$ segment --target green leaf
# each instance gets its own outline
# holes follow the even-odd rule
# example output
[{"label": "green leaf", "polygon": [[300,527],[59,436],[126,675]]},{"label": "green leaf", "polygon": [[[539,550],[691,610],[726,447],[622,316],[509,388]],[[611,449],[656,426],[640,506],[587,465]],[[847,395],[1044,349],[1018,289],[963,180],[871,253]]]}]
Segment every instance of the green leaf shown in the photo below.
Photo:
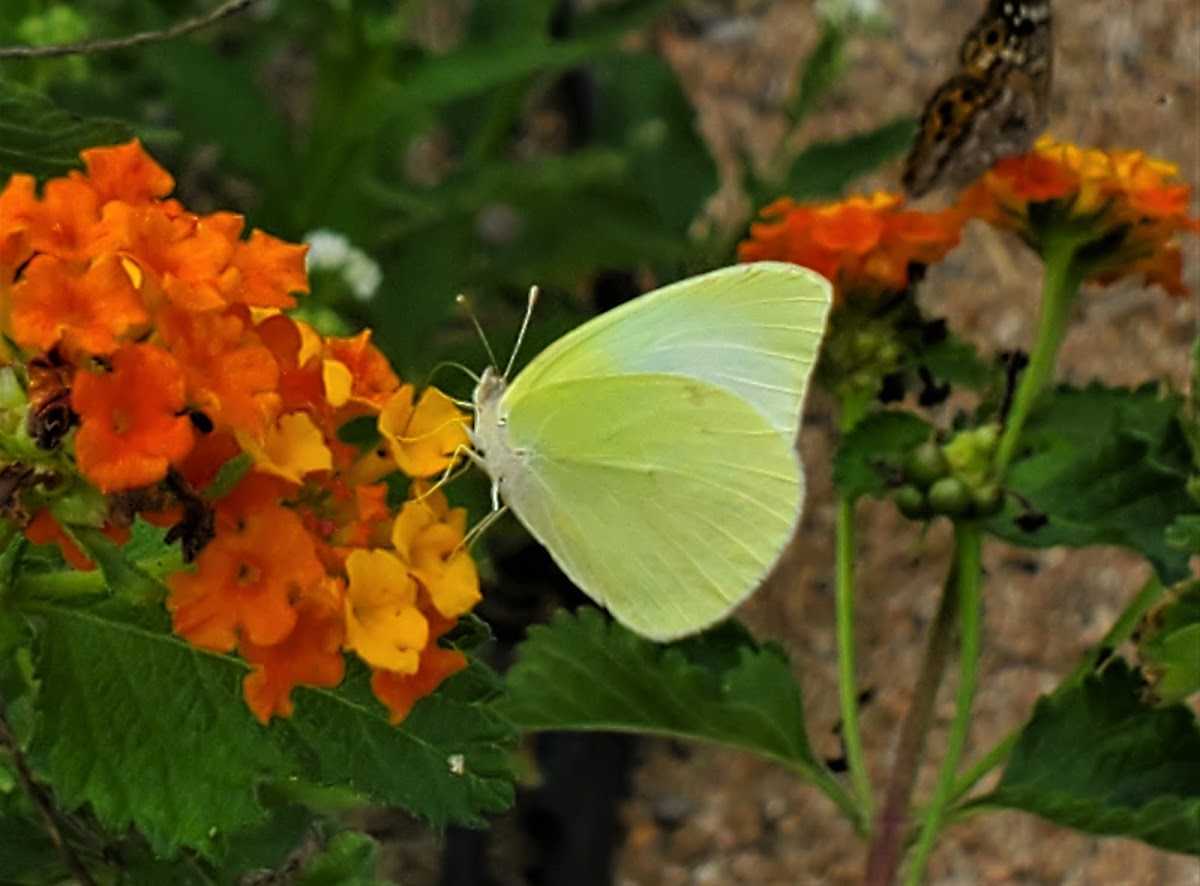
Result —
[{"label": "green leaf", "polygon": [[[438,55],[425,55],[411,61],[394,80],[383,83],[373,97],[374,127],[383,128],[399,120],[418,121],[433,108],[479,95],[489,95],[506,85],[535,75],[546,77],[573,66],[592,63],[604,54],[620,52],[618,44],[622,37],[646,22],[667,0],[642,1],[619,5],[605,4],[588,14],[577,17],[574,37],[552,42],[547,34],[542,40],[523,39],[488,42],[466,42],[452,51]],[[352,126],[355,135],[369,135],[356,127]]]},{"label": "green leaf", "polygon": [[933,431],[932,427],[912,413],[899,410],[882,410],[867,415],[846,435],[836,453],[833,469],[833,480],[841,495],[853,501],[867,494],[879,498],[884,497],[890,489],[889,477],[896,475],[901,463],[912,448],[931,437]]},{"label": "green leaf", "polygon": [[908,148],[915,133],[915,120],[906,117],[883,125],[873,130],[842,139],[814,143],[803,150],[795,159],[784,181],[773,186],[775,193],[770,195],[756,195],[767,199],[755,201],[760,205],[781,193],[800,199],[838,196],[857,178],[902,155]]},{"label": "green leaf", "polygon": [[475,663],[418,703],[400,728],[389,724],[386,709],[370,693],[369,676],[361,666],[335,691],[297,689],[295,715],[261,728],[243,702],[240,682],[248,670],[244,662],[199,651],[171,633],[164,613],[151,609],[128,610],[111,603],[87,609],[44,608],[46,623],[37,670],[42,684],[35,750],[68,808],[90,801],[103,825],[118,830],[131,823],[141,829],[161,856],[187,845],[213,856],[221,839],[263,819],[257,786],[300,775],[320,784],[346,785],[379,802],[398,805],[434,823],[482,824],[482,814],[511,806],[513,780],[505,750],[512,742],[511,729],[489,704],[500,689],[496,676]]},{"label": "green leaf", "polygon": [[216,52],[211,46],[192,40],[178,40],[171,43],[169,49],[141,53],[137,62],[153,77],[155,94],[169,99],[172,124],[179,129],[184,143],[199,144],[210,142],[219,146],[222,167],[253,174],[256,188],[271,190],[281,187],[291,187],[293,196],[297,190],[294,142],[280,115],[277,103],[269,100],[260,86],[264,61],[245,52]]},{"label": "green leaf", "polygon": [[374,801],[399,806],[440,828],[448,823],[482,826],[485,812],[499,812],[511,806],[513,773],[506,753],[514,738],[509,726],[491,706],[500,686],[493,672],[473,661],[466,670],[448,679],[434,694],[420,700],[400,727],[389,725],[387,711],[371,694],[366,669],[357,666],[336,692],[297,689],[295,714],[288,720],[274,720],[271,727],[279,740],[302,758],[309,776],[320,783],[346,784]]},{"label": "green leaf", "polygon": [[216,473],[204,489],[204,496],[210,501],[216,501],[229,494],[253,468],[253,458],[248,454],[243,452],[225,461],[218,469]]},{"label": "green leaf", "polygon": [[198,650],[170,633],[166,614],[154,608],[131,609],[110,601],[87,608],[46,607],[36,671],[41,684],[32,754],[54,786],[61,803],[70,809],[88,802],[102,824],[116,833],[132,824],[142,831],[160,856],[172,855],[185,845],[210,854],[216,837],[262,819],[255,788],[264,778],[283,778],[291,769],[242,701],[240,682],[247,669],[241,663]]},{"label": "green leaf", "polygon": [[1139,628],[1136,638],[1143,672],[1151,684],[1150,696],[1158,703],[1172,704],[1200,691],[1200,580],[1193,580],[1174,587],[1166,601],[1147,614]]},{"label": "green leaf", "polygon": [[323,850],[308,862],[297,879],[298,886],[374,886],[387,882],[376,879],[374,874],[379,858],[379,844],[364,833],[346,830],[334,836]]},{"label": "green leaf", "polygon": [[12,588],[17,567],[27,543],[17,524],[13,521],[6,519],[0,526],[0,599],[2,599],[6,590]]},{"label": "green leaf", "polygon": [[16,172],[30,174],[41,180],[64,175],[70,170],[83,168],[78,154],[85,148],[128,141],[133,135],[127,126],[116,121],[99,119],[86,119],[62,110],[45,96],[10,80],[0,79],[0,183]]},{"label": "green leaf", "polygon": [[455,295],[462,291],[476,248],[472,230],[458,217],[450,217],[405,236],[391,248],[384,262],[384,285],[379,297],[372,302],[372,327],[375,331],[373,341],[390,356],[402,377],[410,377],[417,368],[428,370],[420,361],[422,350],[436,329],[448,323],[455,306]]},{"label": "green leaf", "polygon": [[[268,816],[261,822],[227,835],[219,847],[219,864],[215,865],[216,881],[224,883],[236,883],[240,874],[251,870],[277,868],[285,864],[291,855],[313,834],[317,817],[311,809],[292,804],[275,805],[274,785],[266,785],[258,794]],[[286,782],[288,786],[304,784],[298,780]]]},{"label": "green leaf", "polygon": [[136,831],[129,831],[122,840],[112,840],[106,844],[105,849],[112,853],[112,857],[119,859],[121,878],[119,882],[123,884],[170,884],[174,886],[211,886],[216,882],[236,882],[234,877],[221,881],[213,877],[211,868],[197,855],[184,853],[172,858],[160,857]]},{"label": "green leaf", "polygon": [[163,531],[139,520],[135,536],[128,545],[119,545],[96,529],[78,526],[66,526],[68,534],[100,569],[110,590],[130,602],[139,603],[162,599],[167,595],[165,586],[135,561],[151,554],[164,560],[171,555],[163,540]]},{"label": "green leaf", "polygon": [[1061,545],[1080,547],[1096,544],[1119,544],[1139,551],[1151,561],[1165,585],[1188,575],[1187,553],[1169,545],[1165,531],[1180,515],[1197,512],[1197,505],[1185,492],[1191,465],[1191,454],[1178,418],[1179,397],[1161,397],[1152,385],[1131,389],[1107,388],[1098,384],[1082,389],[1060,388],[1050,395],[1031,418],[1021,438],[1024,450],[1010,471],[1007,486],[1030,501],[1034,507],[1049,518],[1045,526],[1030,534],[1013,522],[1014,508],[989,522],[988,530],[1003,539],[1030,547]]},{"label": "green leaf", "polygon": [[1179,515],[1168,528],[1166,534],[1167,544],[1193,555],[1200,555],[1200,513]]},{"label": "green leaf", "polygon": [[590,68],[598,91],[595,142],[621,152],[627,167],[619,181],[623,192],[639,195],[647,202],[651,220],[680,241],[686,240],[687,229],[719,184],[715,161],[697,129],[695,110],[683,92],[678,79],[663,59],[642,53],[610,56],[595,61]]},{"label": "green leaf", "polygon": [[527,730],[598,730],[652,733],[737,747],[782,762],[804,773],[820,768],[806,735],[801,692],[783,652],[774,645],[758,646],[740,626],[730,621],[696,637],[665,646],[642,639],[592,609],[583,609],[573,616],[561,611],[549,626],[532,627],[516,662],[506,676],[510,693],[500,706],[519,728]]},{"label": "green leaf", "polygon": [[467,39],[473,43],[515,43],[546,37],[549,21],[555,4],[554,0],[527,0],[519,5],[503,0],[476,0],[471,10]]},{"label": "green leaf", "polygon": [[921,343],[914,351],[912,363],[917,367],[925,367],[936,380],[976,390],[980,390],[994,381],[997,374],[997,366],[982,359],[975,347],[964,340],[948,334],[944,339],[934,344]]},{"label": "green leaf", "polygon": [[17,804],[6,799],[0,812],[0,872],[4,872],[4,883],[41,882],[64,882],[58,879],[65,874],[60,856],[43,827],[33,819],[31,810],[17,808]]},{"label": "green leaf", "polygon": [[843,28],[826,20],[821,21],[821,31],[818,41],[807,58],[800,76],[800,84],[788,113],[793,124],[798,124],[808,117],[818,102],[839,79],[845,68],[845,32]]},{"label": "green leaf", "polygon": [[1116,658],[1101,672],[1039,701],[1032,718],[1022,732],[996,789],[970,805],[1023,810],[1091,834],[1128,836],[1168,850],[1200,854],[1200,725],[1191,711],[1181,705],[1155,709],[1144,706],[1139,699],[1143,684],[1126,662]]}]

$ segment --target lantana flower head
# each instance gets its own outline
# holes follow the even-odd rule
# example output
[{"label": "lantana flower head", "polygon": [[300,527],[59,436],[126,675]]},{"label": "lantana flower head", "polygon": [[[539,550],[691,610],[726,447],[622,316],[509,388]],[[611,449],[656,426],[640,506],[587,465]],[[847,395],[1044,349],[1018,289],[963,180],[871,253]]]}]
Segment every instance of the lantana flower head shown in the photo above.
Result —
[{"label": "lantana flower head", "polygon": [[[466,416],[441,392],[404,385],[365,332],[351,338],[330,338],[284,313],[307,288],[303,248],[255,230],[243,238],[244,219],[234,213],[195,214],[168,197],[174,181],[136,142],[83,152],[85,170],[37,186],[30,176],[14,175],[0,191],[0,333],[0,373],[14,381],[0,406],[0,519],[16,522],[33,542],[57,544],[76,569],[96,568],[72,527],[98,528],[120,544],[136,518],[167,528],[166,541],[180,541],[183,566],[163,575],[174,632],[206,650],[239,654],[252,666],[243,686],[247,703],[261,720],[292,713],[295,686],[333,686],[342,679],[345,654],[355,654],[373,671],[375,692],[396,722],[445,678],[466,665],[464,654],[437,643],[479,599],[479,579],[464,542],[467,516],[428,483],[413,479],[408,502],[389,508],[384,477],[398,472],[413,478],[443,475],[467,444]],[[344,424],[362,416],[376,419],[380,441],[363,452],[341,439]]]},{"label": "lantana flower head", "polygon": [[913,269],[938,261],[958,244],[963,217],[955,210],[928,212],[906,210],[901,195],[877,193],[871,196],[854,196],[835,202],[816,204],[797,204],[789,197],[778,199],[761,210],[759,219],[750,226],[750,236],[739,245],[738,254],[741,261],[776,260],[790,262],[815,270],[834,283],[835,305],[843,305],[848,297],[894,294],[905,291],[913,281]]},{"label": "lantana flower head", "polygon": [[1187,215],[1191,188],[1176,181],[1178,167],[1136,151],[1107,151],[1084,149],[1043,135],[1028,154],[1003,159],[962,195],[958,205],[964,213],[1016,232],[1042,255],[1055,242],[1069,241],[1091,280],[1107,284],[1128,275],[1141,275],[1146,284],[1157,284],[1174,297],[1188,294],[1181,278],[1182,263],[1178,235],[1185,232],[1200,233],[1200,220]]}]

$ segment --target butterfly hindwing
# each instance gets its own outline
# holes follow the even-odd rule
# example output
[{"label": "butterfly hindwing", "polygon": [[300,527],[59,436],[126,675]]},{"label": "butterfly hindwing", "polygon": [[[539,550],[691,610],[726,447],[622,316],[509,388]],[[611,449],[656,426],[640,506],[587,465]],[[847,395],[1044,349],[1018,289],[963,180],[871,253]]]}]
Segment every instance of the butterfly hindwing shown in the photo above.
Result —
[{"label": "butterfly hindwing", "polygon": [[585,592],[635,632],[656,640],[669,640],[701,629],[723,618],[763,581],[794,531],[803,501],[803,477],[795,449],[750,404],[720,387],[682,376],[646,374],[574,379],[538,386],[514,403],[507,416],[506,435],[514,452],[527,454],[523,469],[505,477],[504,499],[525,526],[547,548],[566,574]]}]

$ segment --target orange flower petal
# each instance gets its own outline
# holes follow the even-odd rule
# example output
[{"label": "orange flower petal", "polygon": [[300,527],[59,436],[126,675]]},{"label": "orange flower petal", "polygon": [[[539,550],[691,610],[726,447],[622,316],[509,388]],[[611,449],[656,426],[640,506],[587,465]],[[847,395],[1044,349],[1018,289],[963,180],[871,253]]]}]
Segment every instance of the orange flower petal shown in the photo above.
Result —
[{"label": "orange flower petal", "polygon": [[101,201],[119,200],[131,203],[145,203],[168,195],[174,187],[174,178],[146,153],[137,139],[121,145],[95,148],[82,151],[81,156],[87,170],[87,174]]},{"label": "orange flower petal", "polygon": [[80,427],[75,439],[76,460],[80,471],[104,493],[150,485],[163,479],[172,464],[182,460],[190,451],[194,437],[193,425],[184,413],[184,384],[175,357],[158,346],[147,344],[125,344],[111,356],[111,372],[77,371],[71,393],[72,408],[80,416]]},{"label": "orange flower petal", "polygon": [[96,569],[96,565],[66,533],[48,509],[43,508],[37,512],[23,530],[25,537],[34,544],[40,545],[55,544],[60,548],[64,558],[71,567],[80,571],[92,571]]},{"label": "orange flower petal", "polygon": [[238,241],[232,264],[240,271],[240,281],[235,300],[248,305],[260,307],[290,308],[296,305],[292,293],[303,293],[309,291],[305,265],[306,245],[291,244],[255,229],[248,241]]},{"label": "orange flower petal", "polygon": [[273,423],[282,406],[278,391],[279,368],[271,352],[262,345],[243,317],[232,311],[212,311],[199,314],[172,307],[163,310],[158,319],[159,334],[163,342],[178,358],[183,368],[189,402],[208,416],[217,427],[234,428],[259,436]]},{"label": "orange flower petal", "polygon": [[116,350],[120,338],[129,332],[142,329],[149,320],[149,315],[117,256],[107,253],[81,271],[49,255],[35,256],[27,265],[20,280],[12,289],[12,336],[17,343],[32,350],[47,351],[62,342],[70,354],[81,350],[85,355],[105,356]]},{"label": "orange flower petal", "polygon": [[390,712],[390,722],[396,726],[406,718],[417,701],[430,694],[447,678],[467,666],[467,659],[461,652],[432,645],[422,651],[418,667],[414,673],[403,674],[381,670],[375,671],[372,678],[372,689],[377,698],[387,706]]},{"label": "orange flower petal", "polygon": [[30,175],[13,175],[0,193],[0,288],[11,282],[14,273],[33,255],[33,248],[30,243],[30,228],[38,207],[35,180]]},{"label": "orange flower petal", "polygon": [[194,573],[178,573],[167,579],[171,593],[166,603],[173,616],[175,633],[204,648],[230,651],[242,636],[256,646],[272,646],[286,639],[297,623],[296,602],[309,594],[319,599],[327,593],[325,569],[316,554],[313,541],[294,512],[284,507],[262,507],[233,527],[222,525],[215,537],[196,560]]},{"label": "orange flower petal", "polygon": [[1188,218],[1189,187],[1169,181],[1178,174],[1175,166],[1134,151],[1083,150],[1069,143],[1058,143],[1044,136],[1036,142],[1030,154],[1001,161],[963,195],[959,209],[995,225],[1016,231],[1037,250],[1041,248],[1042,238],[1060,230],[1080,243],[1080,255],[1087,244],[1104,244],[1103,255],[1091,250],[1089,269],[1095,282],[1109,283],[1131,274],[1141,274],[1147,284],[1158,284],[1173,296],[1188,293],[1181,280],[1181,262],[1176,235],[1200,230],[1200,220]]},{"label": "orange flower petal", "polygon": [[760,212],[760,221],[751,225],[749,238],[738,245],[738,254],[741,261],[775,260],[786,261],[812,269],[835,283],[835,304],[842,304],[849,293],[879,295],[900,292],[909,286],[911,265],[926,265],[939,260],[957,245],[965,215],[958,210],[929,213],[903,210],[902,196],[879,192],[868,197],[856,196],[832,203],[798,206],[787,199],[777,200]]},{"label": "orange flower petal", "polygon": [[239,647],[244,658],[254,667],[243,681],[243,691],[248,705],[261,722],[266,723],[273,715],[290,716],[294,710],[290,691],[297,686],[330,687],[339,684],[344,677],[345,662],[341,650],[344,634],[340,609],[305,597],[296,607],[297,619],[294,627],[285,639],[275,645],[261,646],[243,640]]}]

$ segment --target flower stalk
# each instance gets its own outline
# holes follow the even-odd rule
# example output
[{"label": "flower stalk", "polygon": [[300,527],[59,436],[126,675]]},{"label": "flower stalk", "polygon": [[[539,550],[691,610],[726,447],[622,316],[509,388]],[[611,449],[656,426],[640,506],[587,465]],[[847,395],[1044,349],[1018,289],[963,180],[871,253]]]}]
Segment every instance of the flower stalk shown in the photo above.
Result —
[{"label": "flower stalk", "polygon": [[922,824],[914,852],[905,879],[906,886],[919,886],[923,879],[926,864],[942,826],[945,812],[953,796],[956,774],[968,734],[972,704],[977,683],[981,636],[982,611],[981,586],[982,565],[981,561],[982,533],[980,527],[972,521],[955,525],[954,566],[960,614],[960,648],[959,675],[954,717],[952,721],[935,791],[922,816]]},{"label": "flower stalk", "polygon": [[873,816],[873,800],[871,784],[866,765],[859,719],[854,621],[854,551],[855,547],[854,502],[843,496],[839,496],[837,507],[836,542],[836,579],[835,600],[839,690],[839,699],[843,740],[848,766],[858,805],[858,814],[863,822],[869,822]]},{"label": "flower stalk", "polygon": [[1001,483],[1015,455],[1025,423],[1038,398],[1051,380],[1057,356],[1067,332],[1071,313],[1084,273],[1075,259],[1078,239],[1064,235],[1049,240],[1044,249],[1045,271],[1043,286],[1043,295],[1035,340],[1028,365],[1020,376],[993,462],[993,478]]},{"label": "flower stalk", "polygon": [[955,621],[959,607],[958,571],[951,571],[944,582],[938,609],[930,628],[908,712],[902,724],[893,765],[885,792],[882,809],[876,821],[864,876],[864,886],[889,886],[893,883],[902,854],[912,792],[932,723],[936,698],[953,646]]}]

